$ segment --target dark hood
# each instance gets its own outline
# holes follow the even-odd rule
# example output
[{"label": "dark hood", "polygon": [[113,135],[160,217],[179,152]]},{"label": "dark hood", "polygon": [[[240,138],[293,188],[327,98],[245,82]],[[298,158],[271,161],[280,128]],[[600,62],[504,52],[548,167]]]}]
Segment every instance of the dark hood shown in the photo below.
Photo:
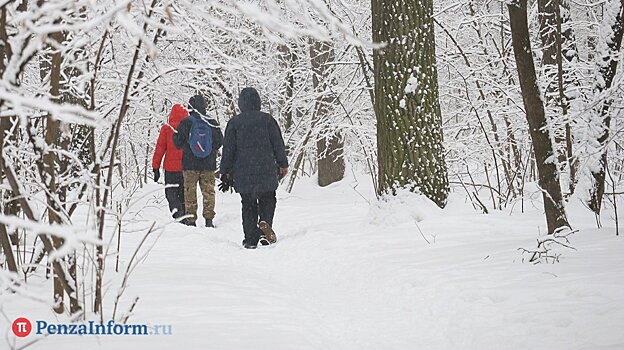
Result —
[{"label": "dark hood", "polygon": [[191,109],[196,111],[202,115],[206,115],[206,103],[204,97],[201,95],[195,95],[189,99],[189,105]]},{"label": "dark hood", "polygon": [[239,98],[238,105],[241,111],[241,112],[252,111],[260,111],[261,106],[261,102],[260,97],[257,91],[254,88],[248,87],[243,89],[240,93]]}]

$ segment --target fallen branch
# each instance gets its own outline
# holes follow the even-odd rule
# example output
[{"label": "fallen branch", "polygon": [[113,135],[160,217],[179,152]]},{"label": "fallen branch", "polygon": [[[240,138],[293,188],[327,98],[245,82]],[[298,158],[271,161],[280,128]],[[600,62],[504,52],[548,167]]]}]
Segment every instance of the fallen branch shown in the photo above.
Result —
[{"label": "fallen branch", "polygon": [[524,254],[530,254],[529,262],[534,264],[545,263],[558,263],[562,254],[558,252],[556,248],[563,248],[577,251],[571,244],[569,237],[579,231],[577,230],[571,230],[566,227],[562,227],[554,232],[554,233],[543,238],[539,238],[537,241],[537,249],[532,249],[518,248],[518,250],[522,252],[524,263]]}]

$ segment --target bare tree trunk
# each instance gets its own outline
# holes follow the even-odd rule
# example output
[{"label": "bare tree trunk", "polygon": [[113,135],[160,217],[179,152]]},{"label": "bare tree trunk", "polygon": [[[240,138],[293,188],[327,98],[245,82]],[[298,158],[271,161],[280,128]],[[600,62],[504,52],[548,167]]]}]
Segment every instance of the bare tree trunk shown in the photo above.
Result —
[{"label": "bare tree trunk", "polygon": [[537,82],[537,78],[531,48],[527,17],[527,0],[517,0],[508,4],[512,34],[512,40],[525,109],[539,177],[539,184],[542,189],[548,232],[552,234],[558,229],[564,227],[569,227],[565,211],[559,180],[557,167],[548,159],[555,154],[549,133],[543,104]]},{"label": "bare tree trunk", "polygon": [[577,181],[576,176],[578,164],[573,155],[573,147],[572,130],[568,116],[570,97],[568,93],[569,86],[576,83],[569,76],[568,64],[572,62],[578,58],[573,30],[569,28],[563,29],[563,25],[569,23],[570,19],[569,6],[565,0],[538,0],[538,7],[540,22],[540,36],[543,48],[543,63],[546,75],[546,80],[553,82],[547,86],[546,101],[547,105],[557,104],[563,117],[561,122],[551,116],[552,124],[551,130],[555,132],[554,139],[556,144],[558,159],[561,172],[567,168],[569,176],[567,180],[570,194],[574,192],[575,186]]},{"label": "bare tree trunk", "polygon": [[11,57],[10,47],[8,43],[7,22],[7,15],[6,6],[2,6],[0,9],[0,39],[2,40],[2,44],[0,46],[0,76],[3,76],[6,69],[6,65]]},{"label": "bare tree trunk", "polygon": [[295,87],[295,79],[293,69],[293,67],[297,59],[297,56],[294,49],[287,44],[283,44],[278,46],[278,58],[281,68],[286,71],[286,79],[284,83],[284,99],[281,114],[285,117],[284,126],[285,131],[288,132],[294,124],[294,109],[293,102]]},{"label": "bare tree trunk", "polygon": [[[12,249],[11,242],[7,228],[4,223],[0,223],[0,245],[3,251],[9,270],[13,272],[17,272],[17,263]],[[4,151],[5,133],[8,128],[7,127],[8,118],[0,118],[0,183],[4,181],[4,166],[5,168],[4,159]],[[8,199],[4,190],[0,190],[0,201],[4,202],[5,198]],[[0,77],[3,72],[4,71],[0,70]],[[0,56],[0,60],[3,60],[2,56]]]},{"label": "bare tree trunk", "polygon": [[554,98],[557,88],[555,77],[558,73],[557,69],[559,62],[559,55],[558,44],[561,42],[559,32],[557,31],[560,14],[560,10],[558,0],[538,0],[539,35],[542,45],[542,64],[545,75],[544,80],[549,82],[546,88],[545,98],[544,102],[545,106],[545,114],[548,121],[550,131],[553,135],[555,151],[557,155],[558,169],[562,169],[566,161],[565,140],[564,132],[558,123],[556,123],[557,119],[553,114],[552,108],[556,102]]},{"label": "bare tree trunk", "polygon": [[[17,272],[17,265],[9,237],[9,234],[5,225],[0,222],[0,243],[6,259],[9,270],[13,272]],[[4,150],[5,134],[9,127],[9,121],[8,117],[0,117],[0,183],[2,183],[4,179]],[[2,7],[0,10],[0,36],[5,44],[8,40],[7,36],[6,25],[6,7]],[[0,75],[2,77],[6,68],[5,57],[9,58],[9,54],[6,49],[6,44],[0,45]],[[0,189],[0,201],[4,201],[5,197],[5,191]]]},{"label": "bare tree trunk", "polygon": [[[45,139],[49,149],[42,150],[43,158],[43,167],[42,178],[49,192],[47,199],[49,223],[54,224],[60,224],[66,222],[68,218],[66,213],[67,191],[67,185],[57,185],[65,183],[63,176],[71,177],[76,175],[70,170],[70,161],[57,150],[68,151],[73,143],[76,150],[83,146],[88,129],[77,127],[72,130],[76,132],[75,137],[70,136],[71,126],[56,120],[49,115],[46,122]],[[81,72],[72,67],[65,67],[65,61],[78,61],[79,57],[68,59],[61,54],[55,47],[62,44],[67,39],[67,32],[56,32],[49,35],[49,39],[54,41],[56,45],[48,45],[48,50],[54,51],[41,57],[40,74],[44,84],[49,84],[50,97],[57,103],[67,103],[81,105],[86,108],[86,101],[82,98],[75,96],[70,88],[71,79],[79,76]],[[55,311],[61,314],[64,310],[63,301],[64,288],[62,277],[55,273],[54,279]],[[72,287],[77,291],[75,251],[65,260],[69,264],[68,271],[69,275],[75,283]],[[70,309],[72,315],[80,311],[81,307],[77,297],[77,293],[69,293]],[[57,237],[52,237],[51,241],[54,249],[59,249],[63,244],[63,240]],[[38,5],[42,5],[44,1],[39,1]],[[76,153],[80,154],[79,150],[71,153]]]},{"label": "bare tree trunk", "polygon": [[[12,191],[15,193],[17,200],[20,204],[22,211],[27,219],[34,222],[38,222],[38,218],[34,214],[34,213],[20,184],[18,183],[17,176],[11,168],[5,168],[5,174]],[[67,294],[71,295],[75,293],[73,286],[69,285],[63,268],[57,259],[52,262],[52,266],[55,273],[60,276],[59,280]],[[49,255],[53,253],[55,250],[49,237],[45,234],[41,233],[38,237],[40,238],[43,244],[45,252]],[[39,168],[40,164],[37,165]]]},{"label": "bare tree trunk", "polygon": [[[61,193],[57,198],[57,175],[56,171],[57,159],[56,151],[59,145],[59,122],[55,120],[52,116],[48,115],[46,119],[45,128],[45,141],[48,147],[41,149],[42,163],[40,169],[40,175],[47,191],[46,196],[48,219],[49,224],[61,224],[63,220],[60,215],[61,210],[59,202],[63,196]],[[51,51],[40,56],[40,65],[39,70],[40,76],[44,85],[49,84],[49,90],[52,100],[58,103],[61,101],[61,67],[63,58],[60,51],[53,48],[53,45],[48,44],[46,49]],[[53,281],[54,311],[60,314],[64,312],[64,292],[63,283],[53,268]],[[49,40],[55,41],[58,46],[66,39],[62,32],[49,33]],[[63,240],[53,235],[50,240],[54,250],[58,249],[62,246]],[[37,6],[42,7],[46,0],[37,0]]]},{"label": "bare tree trunk", "polygon": [[569,86],[578,85],[578,81],[576,77],[572,76],[568,64],[572,63],[578,60],[578,50],[574,33],[570,25],[571,19],[570,10],[570,6],[567,0],[555,0],[560,4],[557,22],[558,39],[557,52],[559,95],[560,103],[565,122],[566,157],[569,175],[569,191],[571,196],[574,193],[577,181],[577,175],[579,163],[574,155],[573,148],[573,138],[571,122],[568,116],[571,101],[574,97],[568,93]]},{"label": "bare tree trunk", "polygon": [[[617,56],[620,51],[621,47],[624,30],[624,0],[619,1],[608,2],[605,6],[620,6],[616,10],[617,15],[614,19],[606,15],[604,20],[611,20],[614,22],[609,24],[612,30],[611,36],[603,39],[606,43],[599,43],[599,45],[605,45],[604,51],[599,49],[598,55],[603,55],[597,59],[599,70],[599,75],[595,89],[595,97],[611,88],[618,66],[618,61]],[[610,97],[605,97],[601,104],[597,107],[595,113],[599,121],[599,126],[602,130],[597,140],[600,146],[600,160],[599,158],[597,169],[592,171],[593,181],[593,185],[590,192],[591,197],[589,204],[590,209],[597,215],[600,215],[602,201],[605,190],[605,181],[607,165],[607,152],[611,120],[610,110],[613,99]]]},{"label": "bare tree trunk", "polygon": [[[59,145],[62,150],[67,151],[71,149],[71,153],[78,154],[78,158],[82,163],[87,168],[93,164],[93,158],[91,158],[89,150],[85,145],[88,140],[89,133],[94,132],[93,128],[82,125],[75,125],[72,127],[65,124],[60,125],[70,131],[70,135],[59,135]],[[69,295],[71,315],[76,314],[82,310],[78,297],[78,289],[76,251],[68,255],[67,262],[69,275],[75,283],[74,287],[76,291],[75,295]],[[67,103],[81,106],[87,109],[87,102],[85,98],[77,96],[71,93],[67,82],[61,82],[62,89],[60,98],[62,103]],[[60,172],[66,176],[77,176],[77,173],[70,168],[71,164],[66,158],[60,160]],[[79,77],[81,73],[77,68],[69,67],[63,69],[65,77],[69,79]],[[68,188],[63,186],[58,190],[60,202],[65,206]]]},{"label": "bare tree trunk", "polygon": [[345,163],[343,155],[344,142],[343,137],[339,130],[337,132],[334,125],[328,123],[328,119],[331,113],[337,105],[337,96],[331,92],[332,78],[333,69],[331,65],[335,59],[334,46],[329,42],[325,42],[312,39],[310,43],[310,56],[313,75],[313,85],[317,95],[315,107],[315,124],[320,125],[323,130],[317,140],[318,184],[323,187],[343,179],[345,171]]},{"label": "bare tree trunk", "polygon": [[[47,197],[48,215],[50,224],[61,224],[62,220],[59,214],[61,210],[58,201],[51,196],[58,194],[57,181],[56,166],[58,162],[55,150],[59,144],[59,122],[48,115],[46,124],[45,139],[47,145],[54,150],[47,150],[43,155],[44,170],[48,178],[44,180],[49,194]],[[53,99],[60,102],[61,80],[61,69],[62,57],[60,51],[56,50],[41,61],[41,73],[44,77],[49,75],[50,93]],[[64,307],[63,300],[64,292],[62,284],[59,280],[59,276],[54,274],[54,292],[55,312],[60,313],[64,313]],[[62,32],[51,33],[50,38],[60,44],[64,41],[64,36]],[[53,247],[58,250],[62,245],[62,240],[57,237],[52,237]],[[61,193],[58,199],[62,200],[63,194]]]},{"label": "bare tree trunk", "polygon": [[[106,210],[109,204],[109,198],[112,197],[112,185],[114,166],[120,134],[122,124],[126,115],[129,105],[130,90],[141,48],[143,43],[140,39],[135,48],[134,54],[130,64],[130,68],[126,79],[126,83],[121,103],[119,114],[112,135],[112,141],[106,180],[103,195],[101,202],[98,200],[100,208],[97,213],[98,227],[98,239],[103,240],[105,222]],[[105,263],[104,251],[102,245],[96,246],[96,262],[97,266],[95,298],[94,303],[94,311],[100,314],[100,321],[103,322],[103,297],[102,292]],[[153,0],[146,18],[151,17],[158,0]],[[143,32],[147,32],[148,22],[143,25]],[[98,184],[100,175],[98,171]],[[99,192],[96,196],[99,198]]]},{"label": "bare tree trunk", "polygon": [[557,86],[555,77],[558,72],[557,68],[559,63],[558,49],[558,45],[561,41],[557,30],[558,26],[558,18],[560,18],[560,9],[558,4],[558,0],[537,0],[540,29],[540,37],[542,44],[542,64],[545,75],[544,80],[549,82],[546,88],[544,103],[545,105],[545,113],[554,142],[555,151],[557,155],[558,171],[562,171],[566,162],[565,139],[564,131],[553,112],[553,109],[556,102],[555,98]]},{"label": "bare tree trunk", "polygon": [[374,51],[375,85],[375,111],[377,119],[377,130],[379,173],[379,193],[395,193],[397,188],[406,188],[412,191],[420,191],[442,208],[446,205],[449,189],[447,169],[444,157],[441,110],[440,111],[435,49],[435,38],[432,0],[415,1],[411,0],[371,0],[373,41],[386,44],[385,48]]},{"label": "bare tree trunk", "polygon": [[504,119],[506,128],[508,143],[510,150],[508,153],[513,154],[514,165],[517,172],[522,172],[523,166],[522,158],[511,122],[508,115],[505,115]]},{"label": "bare tree trunk", "polygon": [[558,4],[558,0],[537,0],[540,29],[540,37],[542,44],[542,50],[543,54],[542,59],[542,64],[551,68],[555,66],[557,53],[557,44],[556,46],[558,32],[557,31],[557,19],[560,15],[559,14],[560,10]]}]

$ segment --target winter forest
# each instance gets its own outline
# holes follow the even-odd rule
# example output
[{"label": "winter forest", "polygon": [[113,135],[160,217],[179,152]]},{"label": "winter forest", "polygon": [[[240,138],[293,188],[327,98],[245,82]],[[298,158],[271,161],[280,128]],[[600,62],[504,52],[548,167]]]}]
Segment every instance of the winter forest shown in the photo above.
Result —
[{"label": "winter forest", "polygon": [[[624,349],[624,244],[620,236],[620,208],[624,206],[624,0],[0,0],[0,349],[272,349]],[[241,197],[232,190],[216,191],[214,229],[199,220],[194,228],[171,214],[165,197],[166,181],[153,176],[156,142],[175,105],[189,106],[191,96],[202,95],[208,115],[227,139],[232,119],[240,113],[239,94],[246,86],[258,90],[262,111],[272,115],[281,131],[289,166],[278,186],[274,226],[278,242],[252,250],[242,248]],[[225,180],[217,169],[214,187]],[[219,162],[227,147],[214,151]]]}]

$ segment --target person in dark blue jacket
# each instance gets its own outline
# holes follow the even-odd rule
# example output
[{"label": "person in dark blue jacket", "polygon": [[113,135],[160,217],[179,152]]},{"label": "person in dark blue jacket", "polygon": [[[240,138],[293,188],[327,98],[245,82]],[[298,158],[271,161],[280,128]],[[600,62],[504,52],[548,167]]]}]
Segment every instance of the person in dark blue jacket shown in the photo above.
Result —
[{"label": "person in dark blue jacket", "polygon": [[263,244],[273,243],[277,240],[272,228],[276,202],[276,191],[279,179],[288,173],[288,162],[284,143],[280,129],[275,119],[269,114],[260,111],[261,101],[258,92],[253,88],[247,87],[240,92],[238,103],[241,113],[230,120],[226,128],[220,170],[222,183],[220,187],[225,192],[231,184],[241,196],[243,229],[245,237],[243,247],[251,249],[256,248],[259,242]]},{"label": "person in dark blue jacket", "polygon": [[[196,226],[197,211],[198,207],[196,190],[199,185],[203,198],[203,215],[206,227],[210,228],[214,227],[215,209],[215,178],[217,153],[222,144],[223,135],[216,120],[206,116],[206,102],[202,95],[196,95],[190,98],[188,107],[190,114],[180,122],[173,136],[173,140],[175,147],[182,150],[182,169],[184,180],[185,213],[192,216],[183,222],[190,226]],[[190,146],[193,123],[205,123],[211,131],[211,152],[203,158],[194,154]]]}]

